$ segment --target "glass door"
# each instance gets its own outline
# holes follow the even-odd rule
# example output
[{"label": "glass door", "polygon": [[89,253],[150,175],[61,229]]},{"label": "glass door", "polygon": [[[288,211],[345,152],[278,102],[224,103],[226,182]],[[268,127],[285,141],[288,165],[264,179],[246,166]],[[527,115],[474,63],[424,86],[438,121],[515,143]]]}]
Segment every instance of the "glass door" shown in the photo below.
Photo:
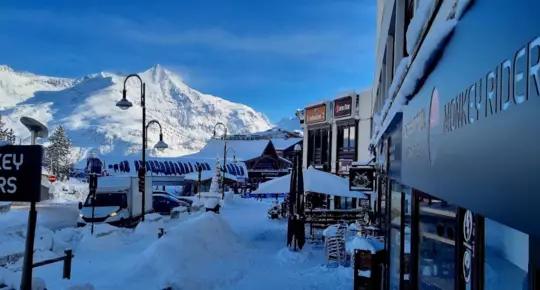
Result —
[{"label": "glass door", "polygon": [[390,230],[389,248],[390,260],[389,266],[390,278],[389,282],[390,290],[399,290],[401,281],[401,247],[402,233],[401,229],[402,213],[402,196],[401,187],[399,183],[392,181],[391,187]]}]

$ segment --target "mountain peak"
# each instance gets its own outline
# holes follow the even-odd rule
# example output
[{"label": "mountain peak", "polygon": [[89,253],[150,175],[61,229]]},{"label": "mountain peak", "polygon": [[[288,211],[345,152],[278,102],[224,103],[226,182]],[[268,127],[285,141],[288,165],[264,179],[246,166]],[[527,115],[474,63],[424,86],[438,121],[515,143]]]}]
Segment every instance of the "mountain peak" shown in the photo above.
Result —
[{"label": "mountain peak", "polygon": [[183,80],[178,76],[166,69],[161,65],[160,64],[156,64],[151,67],[142,73],[143,74],[150,78],[155,82],[160,82],[164,80],[171,79],[178,79],[182,81],[183,83]]},{"label": "mountain peak", "polygon": [[5,72],[13,72],[13,69],[7,65],[0,65],[0,71]]}]

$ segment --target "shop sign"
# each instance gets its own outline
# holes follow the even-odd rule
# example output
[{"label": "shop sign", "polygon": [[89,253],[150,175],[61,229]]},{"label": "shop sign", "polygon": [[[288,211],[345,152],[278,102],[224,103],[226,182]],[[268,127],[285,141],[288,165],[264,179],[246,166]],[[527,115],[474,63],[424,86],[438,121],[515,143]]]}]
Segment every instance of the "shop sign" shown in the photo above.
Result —
[{"label": "shop sign", "polygon": [[349,174],[349,170],[352,165],[353,160],[341,159],[338,164],[338,174],[346,175]]},{"label": "shop sign", "polygon": [[39,145],[19,146],[6,145],[0,147],[0,201],[35,202],[39,202],[41,198],[41,182],[42,178],[41,174],[42,166],[43,147]]},{"label": "shop sign", "polygon": [[370,192],[374,190],[374,167],[370,166],[363,166],[359,167],[351,167],[349,170],[349,187],[351,191],[366,191]]},{"label": "shop sign", "polygon": [[326,104],[323,104],[318,106],[309,108],[305,110],[305,123],[308,124],[312,124],[316,123],[325,122],[326,120]]},{"label": "shop sign", "polygon": [[[540,236],[540,228],[535,220],[530,218],[540,206],[540,199],[531,199],[530,194],[538,187],[537,176],[540,153],[537,145],[540,135],[537,125],[540,121],[540,76],[537,69],[540,64],[540,26],[527,25],[528,21],[534,21],[540,8],[540,1],[516,0],[517,4],[496,0],[490,10],[472,9],[467,12],[473,21],[465,23],[451,35],[443,53],[429,74],[415,90],[415,94],[403,109],[403,134],[401,183],[476,212],[532,236]],[[496,13],[504,13],[512,9],[511,17],[503,23],[487,16]],[[483,35],[478,41],[468,41],[469,35]],[[465,70],[456,64],[470,64]],[[479,24],[483,27],[491,27],[490,31],[481,30]],[[497,53],[485,53],[491,52],[497,46]],[[502,39],[505,46],[500,46]],[[505,204],[505,211],[500,204]]]},{"label": "shop sign", "polygon": [[334,117],[337,118],[347,117],[351,116],[352,112],[352,97],[348,97],[342,98],[334,101]]},{"label": "shop sign", "polygon": [[474,219],[474,215],[471,211],[462,209],[461,211],[462,215],[462,231],[463,235],[462,266],[462,275],[463,279],[466,284],[470,284],[471,282],[472,263],[475,257],[475,233],[476,227]]}]

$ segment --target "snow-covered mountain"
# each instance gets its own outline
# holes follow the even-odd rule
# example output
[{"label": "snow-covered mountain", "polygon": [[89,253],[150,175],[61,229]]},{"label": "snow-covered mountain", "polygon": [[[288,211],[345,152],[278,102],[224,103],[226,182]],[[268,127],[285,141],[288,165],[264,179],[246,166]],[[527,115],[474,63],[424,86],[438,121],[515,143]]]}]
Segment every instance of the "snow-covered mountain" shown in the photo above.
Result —
[{"label": "snow-covered mountain", "polygon": [[302,129],[299,120],[295,117],[289,117],[287,118],[283,118],[278,122],[274,125],[274,126],[283,130],[284,130],[292,132],[298,131],[302,131]]},{"label": "snow-covered mountain", "polygon": [[[74,145],[79,148],[80,156],[84,156],[86,151],[96,149],[103,155],[123,155],[136,153],[141,149],[142,115],[140,104],[140,82],[134,78],[129,79],[127,83],[128,99],[135,105],[125,112],[114,105],[121,99],[125,76],[106,72],[86,76],[79,79],[73,79],[39,76],[26,72],[16,71],[7,66],[0,66],[0,106],[3,121],[23,139],[30,134],[19,121],[20,116],[31,116],[47,125],[51,130],[58,125],[64,125]],[[171,149],[165,150],[164,155],[177,156],[198,151],[213,134],[214,125],[218,122],[226,123],[230,134],[245,134],[267,130],[272,127],[264,115],[245,105],[231,102],[221,98],[199,92],[187,86],[180,77],[158,65],[151,68],[139,74],[146,84],[146,100],[147,122],[153,119],[158,120],[163,127],[164,139]],[[149,128],[148,145],[151,148],[159,138],[159,129],[157,125],[153,125]]]}]

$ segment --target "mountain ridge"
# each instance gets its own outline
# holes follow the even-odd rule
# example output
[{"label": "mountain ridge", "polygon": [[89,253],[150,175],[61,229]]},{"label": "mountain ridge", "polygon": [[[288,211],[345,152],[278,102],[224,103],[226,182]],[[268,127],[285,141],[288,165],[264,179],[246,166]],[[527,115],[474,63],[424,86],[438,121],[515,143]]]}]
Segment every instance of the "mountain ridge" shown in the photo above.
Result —
[{"label": "mountain ridge", "polygon": [[[123,111],[114,105],[121,98],[125,75],[108,72],[101,72],[74,79],[41,76],[28,72],[19,72],[6,65],[0,65],[0,101],[3,105],[0,109],[7,126],[13,128],[17,136],[25,136],[30,135],[18,120],[22,116],[33,117],[47,125],[51,132],[58,124],[66,127],[68,134],[79,151],[77,155],[83,155],[90,150],[97,150],[101,154],[127,155],[141,151],[141,131],[140,82],[133,77],[126,82],[127,97],[133,104],[133,108]],[[164,153],[168,156],[177,156],[195,152],[202,148],[212,133],[214,125],[218,122],[226,123],[230,134],[244,134],[266,130],[273,127],[265,115],[246,105],[229,101],[223,98],[200,92],[189,87],[182,78],[159,65],[155,65],[138,74],[146,84],[146,100],[147,122],[153,119],[158,120],[163,127],[164,138],[171,148]],[[157,126],[148,128],[149,149],[158,140],[159,132]],[[151,154],[160,155],[157,151]]]}]

